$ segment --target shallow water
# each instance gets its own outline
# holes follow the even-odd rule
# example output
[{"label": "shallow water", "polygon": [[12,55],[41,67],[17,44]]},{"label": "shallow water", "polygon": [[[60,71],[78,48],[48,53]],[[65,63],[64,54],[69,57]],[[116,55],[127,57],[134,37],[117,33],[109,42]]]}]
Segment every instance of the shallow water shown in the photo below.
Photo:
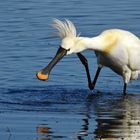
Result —
[{"label": "shallow water", "polygon": [[[119,28],[128,30],[140,37],[139,25],[140,21],[140,14],[139,7],[140,3],[138,0],[130,1],[132,0],[124,1],[120,0],[116,1],[112,0],[104,1],[89,1],[71,0],[69,1],[59,0],[59,2],[52,0],[43,1],[31,0],[26,0],[22,1],[16,0],[12,1],[9,0],[0,2],[0,74],[1,72],[0,81],[0,138],[4,140],[20,140],[34,139],[43,140],[58,139],[101,140],[140,140],[140,112],[139,108],[140,104],[140,80],[134,81],[130,83],[127,89],[128,93],[126,97],[122,96],[123,83],[121,78],[110,70],[106,68],[103,69],[97,83],[93,96],[87,86],[87,81],[84,69],[82,65],[79,61],[76,55],[67,56],[54,68],[50,76],[50,81],[44,82],[37,80],[35,75],[37,71],[47,65],[54,55],[58,48],[60,41],[58,38],[54,38],[52,34],[55,30],[50,26],[52,18],[57,18],[61,19],[68,18],[75,23],[78,31],[83,36],[94,36],[98,34],[103,30],[110,28]],[[97,67],[96,60],[94,53],[87,51],[83,53],[88,57],[92,77],[93,78]]]},{"label": "shallow water", "polygon": [[4,95],[1,95],[0,110],[0,123],[1,125],[0,130],[0,134],[2,139],[8,139],[12,140],[19,139],[36,139],[40,140],[61,139],[68,140],[75,139],[79,140],[92,139],[98,140],[102,139],[107,140],[140,140],[140,112],[139,108],[140,102],[140,93],[130,93],[125,98],[121,93],[107,92],[102,92],[96,91],[95,95],[90,93],[88,90],[80,89],[71,90],[71,91],[64,89],[49,89],[49,88],[45,90],[39,89],[26,90],[28,89],[16,90],[8,90],[4,92]]}]

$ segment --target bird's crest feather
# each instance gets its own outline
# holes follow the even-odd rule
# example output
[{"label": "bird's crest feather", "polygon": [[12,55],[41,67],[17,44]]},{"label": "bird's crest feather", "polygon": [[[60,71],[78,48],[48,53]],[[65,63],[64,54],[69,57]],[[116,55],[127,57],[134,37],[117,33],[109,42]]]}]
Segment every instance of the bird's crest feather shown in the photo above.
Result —
[{"label": "bird's crest feather", "polygon": [[56,19],[54,19],[52,25],[52,26],[58,30],[58,32],[56,33],[59,37],[63,39],[63,38],[68,37],[76,37],[80,35],[77,35],[76,31],[76,27],[75,26],[70,20],[66,19],[63,21]]}]

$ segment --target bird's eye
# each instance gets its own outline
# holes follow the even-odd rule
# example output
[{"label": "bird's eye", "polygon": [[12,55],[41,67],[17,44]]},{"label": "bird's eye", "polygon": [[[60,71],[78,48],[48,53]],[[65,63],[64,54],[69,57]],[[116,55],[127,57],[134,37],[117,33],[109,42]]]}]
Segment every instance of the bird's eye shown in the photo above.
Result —
[{"label": "bird's eye", "polygon": [[66,50],[69,51],[70,51],[70,47],[69,49]]}]

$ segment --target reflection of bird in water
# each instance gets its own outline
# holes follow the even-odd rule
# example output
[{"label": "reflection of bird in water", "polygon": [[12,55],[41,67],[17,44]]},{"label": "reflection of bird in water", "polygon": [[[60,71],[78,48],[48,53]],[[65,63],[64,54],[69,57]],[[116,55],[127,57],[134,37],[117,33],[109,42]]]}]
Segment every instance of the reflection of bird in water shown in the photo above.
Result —
[{"label": "reflection of bird in water", "polygon": [[82,126],[81,130],[77,133],[77,139],[80,140],[84,140],[84,137],[87,136],[88,136],[89,124],[89,120],[90,116],[88,115],[86,115],[84,119],[82,119],[84,123]]},{"label": "reflection of bird in water", "polygon": [[[128,95],[124,98],[123,96],[106,93],[99,93],[97,97],[93,95],[91,99],[87,99],[89,100],[81,107],[80,108],[80,117],[78,113],[79,112],[75,112],[78,117],[74,119],[75,116],[69,116],[67,119],[67,114],[65,117],[59,118],[59,123],[53,123],[48,120],[47,125],[39,125],[37,128],[40,140],[49,140],[57,137],[58,138],[62,137],[60,138],[79,140],[133,140],[140,140],[140,111],[139,107],[140,103],[140,98],[136,95]],[[41,138],[44,135],[45,139]],[[108,94],[108,96],[105,95]],[[54,121],[56,120],[51,120]]]},{"label": "reflection of bird in water", "polygon": [[[46,125],[39,125],[37,128],[37,132],[39,136],[38,140],[49,140],[51,139],[46,137],[51,133],[51,129]],[[45,138],[42,138],[43,135]]]},{"label": "reflection of bird in water", "polygon": [[100,106],[97,106],[97,120],[96,118],[97,123],[97,127],[94,133],[96,136],[96,140],[140,140],[140,111],[139,107],[140,103],[139,97],[137,100],[137,97],[127,96],[124,100],[122,99],[113,100],[106,102],[107,103]]},{"label": "reflection of bird in water", "polygon": [[[111,100],[107,99],[102,96],[100,97],[95,99],[93,98],[90,102],[90,104],[88,101],[87,108],[87,114],[85,114],[85,118],[83,119],[82,132],[81,130],[78,134],[78,139],[81,140],[86,140],[86,136],[89,136],[90,134],[90,139],[99,140],[140,140],[140,110],[139,108],[140,102],[139,98],[131,96],[127,96],[127,97],[123,99],[121,96],[119,98]],[[91,136],[91,125],[95,122],[90,121],[92,120],[92,115],[91,111],[92,112],[96,113],[97,117],[96,118],[97,125],[95,131],[94,128]]]},{"label": "reflection of bird in water", "polygon": [[121,135],[125,134],[127,140],[140,140],[140,108],[138,104],[137,106],[137,102],[139,102],[140,104],[140,100],[133,100],[133,96],[132,98],[128,96],[129,97],[124,100],[125,110],[126,110],[123,115],[123,119],[122,124],[125,129],[122,129]]}]

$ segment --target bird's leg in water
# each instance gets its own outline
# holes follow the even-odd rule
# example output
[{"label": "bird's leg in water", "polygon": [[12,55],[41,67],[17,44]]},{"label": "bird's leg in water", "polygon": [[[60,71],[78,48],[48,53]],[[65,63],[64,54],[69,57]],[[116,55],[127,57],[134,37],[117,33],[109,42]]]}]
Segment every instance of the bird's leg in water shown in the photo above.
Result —
[{"label": "bird's leg in water", "polygon": [[126,95],[127,84],[128,84],[131,78],[132,72],[128,66],[126,65],[124,65],[123,68],[123,77],[124,83],[123,94]]},{"label": "bird's leg in water", "polygon": [[80,53],[77,53],[77,55],[80,60],[84,66],[86,70],[88,82],[88,85],[91,91],[92,90],[95,88],[95,85],[98,78],[99,74],[101,70],[102,66],[99,65],[97,70],[96,73],[95,77],[94,78],[93,83],[91,80],[90,72],[89,71],[88,62],[86,58]]},{"label": "bird's leg in water", "polygon": [[124,85],[123,94],[126,95],[126,91],[127,85],[125,82]]}]

